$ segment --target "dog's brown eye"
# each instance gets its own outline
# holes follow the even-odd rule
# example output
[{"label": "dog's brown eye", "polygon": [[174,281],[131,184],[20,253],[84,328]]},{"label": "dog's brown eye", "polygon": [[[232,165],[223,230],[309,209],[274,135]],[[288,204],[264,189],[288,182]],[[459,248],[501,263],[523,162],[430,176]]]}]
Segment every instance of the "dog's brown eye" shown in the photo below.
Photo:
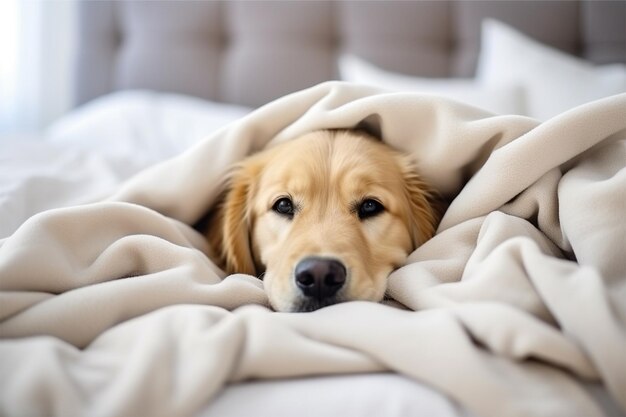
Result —
[{"label": "dog's brown eye", "polygon": [[280,214],[292,217],[294,213],[294,207],[292,201],[288,198],[285,197],[278,200],[273,206],[273,210]]},{"label": "dog's brown eye", "polygon": [[358,215],[360,219],[364,219],[375,216],[384,211],[383,205],[379,202],[375,200],[371,199],[365,199],[360,205],[358,209]]}]

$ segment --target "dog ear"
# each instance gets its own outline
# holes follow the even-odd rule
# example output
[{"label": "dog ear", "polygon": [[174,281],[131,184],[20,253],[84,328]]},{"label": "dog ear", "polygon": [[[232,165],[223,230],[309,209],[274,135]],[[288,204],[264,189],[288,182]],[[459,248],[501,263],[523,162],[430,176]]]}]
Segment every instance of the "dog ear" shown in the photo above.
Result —
[{"label": "dog ear", "polygon": [[438,224],[440,220],[443,207],[437,195],[420,177],[415,168],[415,165],[412,160],[405,158],[402,162],[402,170],[404,182],[405,193],[410,207],[409,214],[410,229],[412,242],[414,249],[421,245],[434,235]]},{"label": "dog ear", "polygon": [[208,224],[207,237],[211,246],[219,258],[222,267],[228,274],[241,273],[256,275],[256,270],[251,248],[251,213],[249,204],[252,199],[253,186],[255,177],[246,166],[238,166],[232,171],[227,179],[225,188]]}]

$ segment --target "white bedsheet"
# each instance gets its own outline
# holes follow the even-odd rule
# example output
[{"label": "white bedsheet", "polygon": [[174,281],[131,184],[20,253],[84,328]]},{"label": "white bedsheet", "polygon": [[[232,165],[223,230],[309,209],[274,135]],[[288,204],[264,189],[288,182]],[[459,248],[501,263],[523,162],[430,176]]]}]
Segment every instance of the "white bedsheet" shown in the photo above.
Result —
[{"label": "white bedsheet", "polygon": [[413,416],[436,417],[469,417],[473,415],[434,389],[401,375],[388,373],[377,373],[274,380],[270,381],[256,381],[231,385],[218,395],[211,404],[194,417],[237,417],[242,416],[303,417],[333,416],[340,417],[402,417]]},{"label": "white bedsheet", "polygon": [[[374,373],[288,379],[251,381],[227,386],[216,398],[194,417],[239,417],[243,416],[302,417],[382,417],[402,417],[413,416],[436,417],[473,417],[472,413],[436,390],[402,375],[387,373]],[[606,417],[624,417],[601,384],[584,384],[585,390],[593,397]]]}]

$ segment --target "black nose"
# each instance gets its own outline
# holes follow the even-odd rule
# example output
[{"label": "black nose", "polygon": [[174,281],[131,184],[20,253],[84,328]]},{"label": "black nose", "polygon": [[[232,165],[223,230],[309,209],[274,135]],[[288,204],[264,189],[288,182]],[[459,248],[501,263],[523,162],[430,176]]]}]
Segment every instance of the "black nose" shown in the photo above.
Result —
[{"label": "black nose", "polygon": [[295,280],[297,285],[306,296],[315,298],[321,301],[336,294],[339,289],[344,285],[346,278],[346,270],[343,264],[339,261],[327,258],[317,257],[308,257],[299,262],[296,266],[295,271]]}]

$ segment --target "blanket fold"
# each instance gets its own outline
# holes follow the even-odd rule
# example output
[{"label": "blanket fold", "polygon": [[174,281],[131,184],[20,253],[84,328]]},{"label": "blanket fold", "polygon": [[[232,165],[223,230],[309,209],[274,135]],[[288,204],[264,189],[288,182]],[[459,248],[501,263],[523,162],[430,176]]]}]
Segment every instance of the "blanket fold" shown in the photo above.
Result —
[{"label": "blanket fold", "polygon": [[[183,154],[139,173],[105,202],[43,212],[30,219],[0,246],[0,415],[188,416],[208,402],[225,384],[252,378],[279,378],[326,374],[395,371],[435,387],[476,414],[484,416],[600,416],[604,410],[585,389],[586,383],[603,383],[613,400],[626,413],[626,255],[626,93],[581,106],[544,123],[520,116],[497,116],[448,100],[419,94],[387,93],[359,85],[330,82],[281,98],[217,132]],[[240,274],[226,277],[210,260],[211,249],[193,226],[215,202],[228,166],[254,152],[316,129],[365,127],[390,145],[415,156],[421,175],[451,203],[434,237],[409,256],[406,264],[389,276],[388,295],[408,309],[362,302],[343,303],[308,314],[270,312],[260,279]]]}]

